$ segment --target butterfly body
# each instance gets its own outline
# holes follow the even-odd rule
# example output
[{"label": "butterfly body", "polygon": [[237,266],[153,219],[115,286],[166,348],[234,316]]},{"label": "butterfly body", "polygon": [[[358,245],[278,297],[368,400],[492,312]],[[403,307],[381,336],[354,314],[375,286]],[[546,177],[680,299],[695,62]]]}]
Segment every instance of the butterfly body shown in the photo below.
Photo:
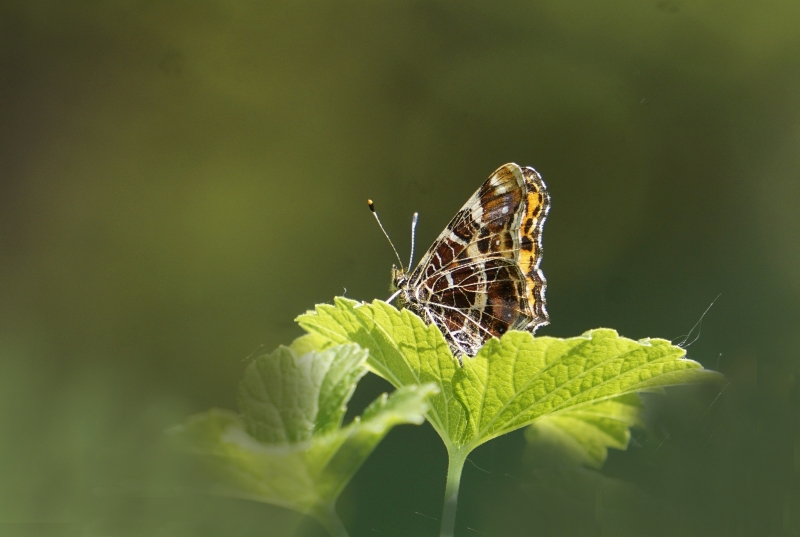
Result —
[{"label": "butterfly body", "polygon": [[532,332],[549,322],[544,296],[546,281],[539,267],[542,249],[541,240],[542,228],[550,206],[550,199],[541,176],[532,168],[508,163],[495,171],[457,213],[410,274],[396,267],[392,267],[392,283],[398,294],[399,305],[417,313],[427,322],[436,324],[442,331],[455,356],[473,356],[487,339],[500,336],[509,330],[527,330]]}]

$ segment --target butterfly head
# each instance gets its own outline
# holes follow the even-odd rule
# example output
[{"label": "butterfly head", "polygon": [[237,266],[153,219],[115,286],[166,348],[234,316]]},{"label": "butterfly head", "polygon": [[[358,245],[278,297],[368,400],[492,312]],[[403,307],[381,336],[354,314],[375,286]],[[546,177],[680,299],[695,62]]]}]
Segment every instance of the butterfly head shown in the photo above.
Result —
[{"label": "butterfly head", "polygon": [[403,267],[399,268],[395,265],[392,265],[392,276],[390,288],[390,292],[397,295],[398,305],[402,306],[408,302],[406,295],[408,292],[408,273]]}]

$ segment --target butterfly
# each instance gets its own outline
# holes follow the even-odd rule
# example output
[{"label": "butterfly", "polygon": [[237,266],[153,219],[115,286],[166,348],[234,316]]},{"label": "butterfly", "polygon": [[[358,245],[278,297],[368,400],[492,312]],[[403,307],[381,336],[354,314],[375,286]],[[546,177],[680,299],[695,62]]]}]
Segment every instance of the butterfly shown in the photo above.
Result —
[{"label": "butterfly", "polygon": [[[499,167],[469,199],[434,242],[410,274],[402,265],[392,267],[392,299],[397,298],[399,306],[407,308],[441,330],[455,357],[474,356],[487,339],[501,336],[509,330],[526,330],[532,332],[550,322],[545,306],[546,279],[539,267],[542,255],[542,229],[550,207],[550,197],[540,174],[532,168],[510,163]],[[413,234],[412,230],[412,259],[409,263],[409,271],[413,260]],[[373,203],[369,201],[370,207],[377,218]]]}]

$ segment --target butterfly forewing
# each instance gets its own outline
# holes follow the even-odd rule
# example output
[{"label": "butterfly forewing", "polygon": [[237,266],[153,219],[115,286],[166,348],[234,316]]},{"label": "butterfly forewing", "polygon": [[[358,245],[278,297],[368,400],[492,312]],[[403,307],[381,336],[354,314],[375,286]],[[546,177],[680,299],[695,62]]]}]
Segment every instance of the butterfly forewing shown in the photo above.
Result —
[{"label": "butterfly forewing", "polygon": [[549,209],[549,199],[543,181],[533,168],[521,168],[515,164],[507,164],[496,170],[459,211],[423,257],[418,266],[402,287],[404,304],[441,328],[455,354],[473,356],[484,342],[492,336],[499,336],[511,329],[533,330],[549,321],[544,305],[545,280],[539,268],[542,225]]}]

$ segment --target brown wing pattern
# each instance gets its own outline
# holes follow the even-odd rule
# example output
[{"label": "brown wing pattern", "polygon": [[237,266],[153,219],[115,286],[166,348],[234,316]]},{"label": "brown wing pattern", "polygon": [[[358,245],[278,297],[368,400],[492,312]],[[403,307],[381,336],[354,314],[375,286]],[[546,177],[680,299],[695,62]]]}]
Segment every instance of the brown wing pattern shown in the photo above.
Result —
[{"label": "brown wing pattern", "polygon": [[549,199],[543,181],[533,168],[521,168],[515,164],[506,164],[493,173],[457,214],[424,256],[408,281],[408,306],[438,325],[442,330],[455,353],[473,356],[488,338],[501,335],[510,329],[533,330],[549,321],[544,305],[545,280],[539,268],[541,253],[541,231],[549,206]]}]

